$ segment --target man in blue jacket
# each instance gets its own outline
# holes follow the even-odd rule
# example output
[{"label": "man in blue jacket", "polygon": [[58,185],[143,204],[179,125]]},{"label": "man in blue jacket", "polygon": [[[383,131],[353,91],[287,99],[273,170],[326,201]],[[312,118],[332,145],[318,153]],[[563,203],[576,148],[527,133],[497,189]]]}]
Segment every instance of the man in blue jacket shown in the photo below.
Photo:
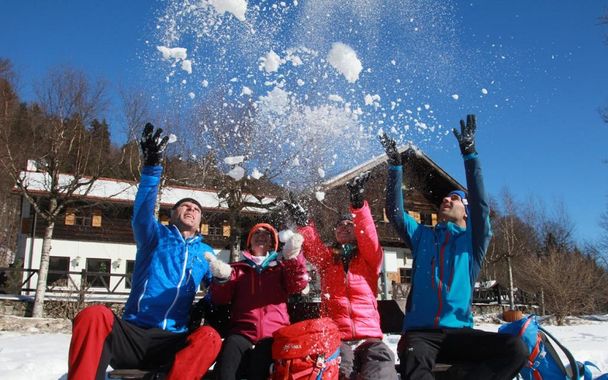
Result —
[{"label": "man in blue jacket", "polygon": [[474,115],[468,115],[466,124],[461,120],[461,133],[454,129],[464,160],[467,184],[469,194],[459,190],[452,191],[444,197],[439,207],[439,223],[432,228],[419,223],[405,212],[402,190],[403,170],[395,141],[383,134],[380,138],[388,156],[389,169],[386,202],[386,212],[391,223],[401,238],[411,248],[413,260],[411,289],[407,301],[403,327],[403,334],[398,346],[398,352],[401,362],[401,375],[403,379],[433,379],[432,369],[436,362],[452,364],[466,362],[467,366],[453,366],[448,378],[485,379],[512,379],[524,364],[527,357],[527,350],[519,338],[507,335],[474,330],[471,304],[474,285],[480,270],[491,236],[488,201],[484,188],[480,164],[474,141],[476,123]]},{"label": "man in blue jacket", "polygon": [[161,162],[169,137],[161,138],[162,128],[153,133],[154,127],[148,123],[145,127],[140,144],[143,152],[144,165],[134,207],[132,224],[137,250],[131,290],[122,318],[118,318],[109,308],[99,305],[86,308],[75,317],[69,355],[68,379],[104,379],[106,369],[109,364],[115,369],[127,368],[154,369],[171,366],[167,379],[199,379],[203,376],[214,361],[221,347],[221,339],[218,333],[210,327],[201,327],[192,332],[188,332],[189,312],[199,285],[208,285],[212,277],[204,253],[213,253],[211,247],[204,243],[198,231],[201,221],[202,206],[193,198],[182,199],[173,206],[170,224],[166,227],[156,219],[154,211],[162,169]]}]

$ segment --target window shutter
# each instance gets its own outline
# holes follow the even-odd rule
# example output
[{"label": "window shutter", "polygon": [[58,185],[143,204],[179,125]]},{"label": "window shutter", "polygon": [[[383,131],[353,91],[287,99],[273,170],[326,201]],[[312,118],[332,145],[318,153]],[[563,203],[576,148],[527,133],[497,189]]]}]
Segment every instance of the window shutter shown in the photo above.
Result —
[{"label": "window shutter", "polygon": [[92,215],[92,227],[101,227],[102,225],[102,213],[100,209],[94,209]]},{"label": "window shutter", "polygon": [[230,225],[226,224],[223,225],[223,230],[222,235],[225,237],[230,237],[231,232],[231,228]]},{"label": "window shutter", "polygon": [[170,220],[169,216],[165,215],[160,215],[160,220],[161,224],[166,225],[168,225]]},{"label": "window shutter", "polygon": [[421,216],[419,212],[413,211],[408,211],[408,214],[413,217],[416,221],[416,222],[420,223],[421,221]]},{"label": "window shutter", "polygon": [[65,215],[65,219],[64,224],[67,225],[75,225],[75,221],[76,217],[75,212],[73,208],[67,208]]}]

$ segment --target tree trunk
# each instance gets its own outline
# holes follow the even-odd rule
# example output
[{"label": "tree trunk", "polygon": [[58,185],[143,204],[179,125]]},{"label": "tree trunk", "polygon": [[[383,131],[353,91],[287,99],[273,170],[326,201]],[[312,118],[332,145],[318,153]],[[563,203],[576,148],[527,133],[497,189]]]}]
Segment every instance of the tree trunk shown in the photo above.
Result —
[{"label": "tree trunk", "polygon": [[515,310],[514,293],[514,288],[513,273],[512,268],[511,257],[507,255],[507,262],[509,278],[509,292],[510,310]]},{"label": "tree trunk", "polygon": [[34,303],[32,317],[37,318],[43,317],[43,313],[44,299],[46,290],[51,247],[54,225],[55,221],[50,221],[45,230],[43,241],[42,248],[38,278]]},{"label": "tree trunk", "polygon": [[231,244],[230,257],[230,263],[239,261],[240,255],[240,235],[238,232],[234,232]]}]

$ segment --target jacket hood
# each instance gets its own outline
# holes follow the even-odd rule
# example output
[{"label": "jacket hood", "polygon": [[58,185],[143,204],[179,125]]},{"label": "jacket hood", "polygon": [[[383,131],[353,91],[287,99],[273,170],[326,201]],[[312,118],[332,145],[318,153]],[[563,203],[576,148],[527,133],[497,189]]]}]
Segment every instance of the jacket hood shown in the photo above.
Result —
[{"label": "jacket hood", "polygon": [[273,239],[273,251],[277,251],[279,243],[278,233],[276,229],[272,225],[265,223],[260,223],[253,226],[250,231],[247,238],[246,245],[246,249],[249,250],[252,237],[255,232],[261,229],[271,232]]}]

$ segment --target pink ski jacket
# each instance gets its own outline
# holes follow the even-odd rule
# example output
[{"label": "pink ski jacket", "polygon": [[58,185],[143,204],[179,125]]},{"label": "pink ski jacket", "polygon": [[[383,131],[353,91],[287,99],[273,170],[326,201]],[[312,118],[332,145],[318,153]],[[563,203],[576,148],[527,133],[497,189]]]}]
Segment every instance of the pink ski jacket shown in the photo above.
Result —
[{"label": "pink ski jacket", "polygon": [[382,338],[377,302],[378,282],[383,256],[383,250],[379,243],[376,229],[367,201],[361,209],[350,209],[354,216],[355,231],[357,242],[357,251],[350,262],[346,272],[338,249],[324,245],[314,225],[308,225],[299,229],[299,233],[304,236],[303,253],[307,260],[316,267],[319,272],[321,281],[321,316],[332,318],[339,326],[342,340],[355,340],[371,338]]}]

